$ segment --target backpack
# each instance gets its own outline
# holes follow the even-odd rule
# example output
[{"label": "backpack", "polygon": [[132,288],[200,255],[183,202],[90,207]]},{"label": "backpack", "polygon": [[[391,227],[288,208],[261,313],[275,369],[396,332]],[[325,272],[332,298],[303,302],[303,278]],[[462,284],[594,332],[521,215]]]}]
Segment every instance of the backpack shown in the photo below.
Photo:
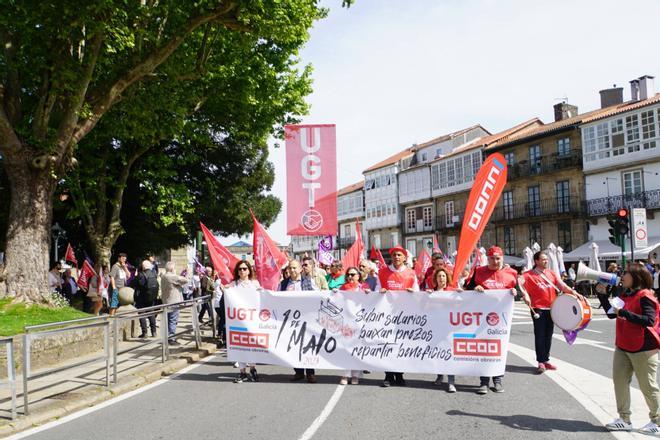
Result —
[{"label": "backpack", "polygon": [[154,299],[158,296],[159,288],[158,280],[156,273],[152,270],[150,270],[145,273],[147,280],[147,291],[150,297]]}]

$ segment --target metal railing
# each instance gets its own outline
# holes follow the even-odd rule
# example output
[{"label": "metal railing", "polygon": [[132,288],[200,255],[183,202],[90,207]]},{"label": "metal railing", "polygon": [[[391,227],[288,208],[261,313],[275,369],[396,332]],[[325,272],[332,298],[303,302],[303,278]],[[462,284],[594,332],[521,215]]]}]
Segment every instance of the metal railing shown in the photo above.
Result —
[{"label": "metal railing", "polygon": [[6,383],[2,383],[1,386],[6,386],[10,389],[11,399],[11,419],[16,420],[16,379],[14,361],[14,343],[12,337],[6,337],[4,338],[0,338],[0,344],[4,344],[6,349],[7,375],[7,379]]},{"label": "metal railing", "polygon": [[586,214],[586,208],[584,202],[575,197],[560,197],[513,204],[499,204],[495,209],[490,221],[501,221],[514,220],[523,218],[546,217],[561,215],[582,215]]},{"label": "metal railing", "polygon": [[[118,355],[134,350],[136,346],[120,351],[119,344],[120,322],[161,315],[161,340],[146,341],[139,345],[140,348],[155,344],[161,344],[161,363],[169,360],[169,339],[174,337],[193,332],[196,348],[201,348],[200,326],[198,321],[199,305],[206,302],[209,306],[213,337],[217,334],[215,313],[212,304],[212,295],[206,295],[201,297],[195,298],[177,303],[161,305],[127,311],[110,316],[100,316],[24,327],[25,332],[23,336],[23,389],[24,415],[29,415],[29,380],[99,361],[105,360],[105,387],[110,385],[110,361],[113,366],[113,383],[117,383],[118,377]],[[31,342],[42,337],[66,332],[102,327],[104,332],[104,351],[103,355],[35,373],[31,371]],[[168,322],[168,313],[181,310],[191,308],[192,320],[192,329],[187,329],[173,335],[169,335]],[[7,352],[8,367],[12,369],[11,377],[15,378],[13,371],[13,343],[0,339],[0,343],[9,343]],[[110,331],[112,327],[112,356],[110,352]],[[12,396],[15,401],[15,384],[12,390]],[[13,405],[13,416],[15,412],[15,405]]]},{"label": "metal railing", "polygon": [[551,155],[542,156],[533,160],[525,160],[515,163],[508,167],[508,179],[511,180],[518,178],[550,173],[560,170],[573,167],[582,167],[582,153],[581,149],[573,149],[567,154],[560,155],[555,153]]},{"label": "metal railing", "polygon": [[621,195],[587,200],[588,216],[598,216],[616,213],[621,208],[625,207],[629,209],[635,208],[660,209],[660,189],[647,191],[634,193],[635,194]]},{"label": "metal railing", "polygon": [[433,232],[435,230],[435,226],[432,218],[430,221],[425,224],[417,224],[417,222],[413,225],[405,224],[405,233]]},{"label": "metal railing", "polygon": [[[110,323],[107,316],[99,317],[84,318],[75,320],[28,326],[24,328],[25,332],[23,336],[23,386],[24,414],[29,415],[29,404],[28,400],[29,393],[28,384],[29,380],[101,360],[105,360],[106,365],[105,386],[109,386],[110,351],[110,335],[109,333]],[[104,355],[96,358],[81,361],[47,370],[41,371],[35,374],[31,372],[30,352],[31,342],[36,339],[46,336],[77,330],[102,327],[104,331]]]},{"label": "metal railing", "polygon": [[436,229],[440,231],[445,230],[461,227],[464,213],[462,212],[458,212],[448,218],[446,215],[440,215],[436,216],[435,221]]}]

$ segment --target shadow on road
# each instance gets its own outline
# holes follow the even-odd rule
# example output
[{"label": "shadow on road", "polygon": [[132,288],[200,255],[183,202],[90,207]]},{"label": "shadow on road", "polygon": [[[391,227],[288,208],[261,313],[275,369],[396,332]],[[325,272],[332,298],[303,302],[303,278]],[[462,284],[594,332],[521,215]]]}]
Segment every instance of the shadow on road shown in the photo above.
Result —
[{"label": "shadow on road", "polygon": [[519,373],[524,374],[537,375],[537,368],[532,366],[507,365],[506,366],[506,372],[509,373]]},{"label": "shadow on road", "polygon": [[462,416],[473,417],[497,421],[506,426],[515,429],[527,431],[550,432],[556,431],[571,432],[608,432],[604,426],[598,426],[584,421],[544,418],[527,415],[491,415],[465,412],[460,410],[449,410],[446,414],[450,416]]}]

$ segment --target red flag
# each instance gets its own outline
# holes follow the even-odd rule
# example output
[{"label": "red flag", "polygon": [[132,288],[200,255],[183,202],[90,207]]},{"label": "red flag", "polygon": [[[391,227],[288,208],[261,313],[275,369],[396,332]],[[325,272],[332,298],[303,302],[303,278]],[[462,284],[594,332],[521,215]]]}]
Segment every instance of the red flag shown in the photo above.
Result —
[{"label": "red flag", "polygon": [[66,250],[65,257],[65,261],[74,263],[77,268],[78,264],[78,263],[73,250],[70,243],[69,243]]},{"label": "red flag", "polygon": [[211,232],[206,228],[204,224],[200,222],[200,226],[204,236],[212,263],[223,284],[229,284],[233,279],[233,268],[239,260],[230,253],[227,249],[222,246]]},{"label": "red flag", "polygon": [[335,235],[337,231],[336,142],[335,125],[285,125],[287,171],[287,234],[292,235],[310,235],[314,236],[325,235]]},{"label": "red flag", "polygon": [[507,170],[505,158],[499,153],[494,153],[487,158],[481,167],[475,178],[466,207],[459,242],[458,250],[455,261],[452,286],[456,286],[460,275],[468,260],[469,256],[482,234],[490,218],[507,180]]},{"label": "red flag", "polygon": [[349,249],[342,259],[342,264],[344,269],[352,266],[357,267],[359,266],[359,263],[362,258],[364,251],[364,243],[363,243],[359,221],[356,221],[356,239],[353,244]]},{"label": "red flag", "polygon": [[253,236],[253,249],[256,275],[259,282],[264,289],[273,290],[277,290],[280,279],[280,271],[288,262],[287,256],[284,252],[280,251],[276,244],[268,235],[262,225],[258,221],[250,208],[250,214],[252,215],[254,227]]},{"label": "red flag", "polygon": [[434,232],[433,237],[433,253],[438,253],[442,254],[442,252],[439,246],[438,239],[437,235]]},{"label": "red flag", "polygon": [[430,256],[426,249],[422,249],[420,253],[417,261],[415,265],[414,270],[420,283],[424,278],[429,267],[431,267],[432,261]]},{"label": "red flag", "polygon": [[87,290],[89,285],[89,281],[90,281],[92,277],[96,275],[96,273],[89,262],[85,259],[83,263],[82,268],[78,277],[77,283],[80,288]]},{"label": "red flag", "polygon": [[370,253],[370,259],[372,260],[376,260],[376,263],[379,269],[383,268],[387,266],[385,261],[380,250],[376,249],[374,245],[373,244]]}]

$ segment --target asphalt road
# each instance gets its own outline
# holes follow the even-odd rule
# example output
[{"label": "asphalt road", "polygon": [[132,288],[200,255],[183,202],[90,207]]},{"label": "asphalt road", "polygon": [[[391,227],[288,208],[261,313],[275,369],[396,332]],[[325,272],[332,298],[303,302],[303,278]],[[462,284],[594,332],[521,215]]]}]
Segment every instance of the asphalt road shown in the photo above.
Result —
[{"label": "asphalt road", "polygon": [[[80,417],[26,437],[32,440],[142,439],[207,439],[212,438],[243,439],[414,439],[437,438],[464,439],[564,439],[609,439],[613,436],[603,428],[595,410],[580,400],[571,387],[562,387],[551,376],[557,372],[536,375],[532,360],[509,353],[504,394],[475,395],[479,379],[471,377],[457,377],[457,394],[450,394],[432,385],[435,376],[407,374],[408,387],[379,388],[383,373],[367,374],[358,386],[338,387],[338,373],[331,371],[318,371],[318,384],[288,383],[292,372],[288,367],[260,366],[261,383],[233,384],[237,372],[222,354],[187,372],[136,395]],[[597,314],[586,332],[582,332],[575,346],[569,346],[559,337],[553,341],[552,357],[569,370],[577,382],[600,389],[611,388],[611,366],[614,323]],[[516,305],[511,337],[511,344],[533,350],[533,335],[531,319],[520,303]],[[613,402],[596,402],[597,406],[614,409]],[[637,414],[643,421],[646,414]]]}]

